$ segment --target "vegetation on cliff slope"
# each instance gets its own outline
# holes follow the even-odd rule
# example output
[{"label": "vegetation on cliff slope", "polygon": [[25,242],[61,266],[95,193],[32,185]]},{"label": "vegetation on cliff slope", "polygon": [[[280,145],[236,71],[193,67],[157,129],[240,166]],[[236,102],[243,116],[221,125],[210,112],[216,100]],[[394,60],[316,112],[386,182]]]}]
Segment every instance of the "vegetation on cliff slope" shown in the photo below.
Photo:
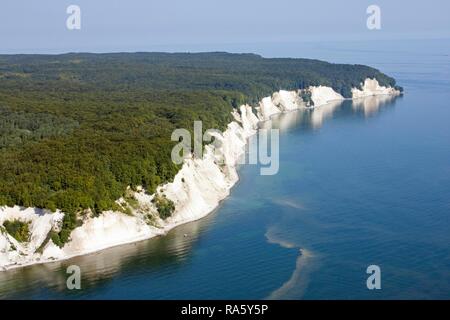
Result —
[{"label": "vegetation on cliff slope", "polygon": [[17,220],[8,220],[4,221],[3,226],[7,232],[19,242],[27,242],[29,239],[30,234],[29,227],[29,222],[25,222],[15,219]]}]

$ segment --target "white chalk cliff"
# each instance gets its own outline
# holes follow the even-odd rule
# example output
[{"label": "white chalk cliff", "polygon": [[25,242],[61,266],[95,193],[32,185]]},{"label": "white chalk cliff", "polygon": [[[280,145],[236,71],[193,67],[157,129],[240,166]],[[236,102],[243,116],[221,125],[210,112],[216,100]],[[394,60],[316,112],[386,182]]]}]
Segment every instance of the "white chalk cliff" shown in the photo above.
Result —
[{"label": "white chalk cliff", "polygon": [[319,86],[317,87],[310,87],[311,99],[316,107],[321,106],[333,101],[339,101],[344,100],[344,97],[340,94],[334,91],[332,88],[323,86]]},{"label": "white chalk cliff", "polygon": [[[234,121],[230,123],[223,134],[216,134],[216,139],[222,143],[218,149],[213,145],[206,146],[204,157],[200,159],[191,157],[187,158],[172,182],[159,187],[157,193],[163,194],[175,203],[175,212],[166,220],[159,219],[155,205],[151,202],[155,195],[148,195],[141,189],[131,194],[137,201],[137,206],[133,206],[131,215],[110,211],[104,212],[97,218],[88,213],[84,215],[83,224],[71,233],[71,239],[62,249],[55,245],[49,236],[51,230],[59,231],[64,214],[59,211],[52,213],[41,209],[14,207],[0,207],[0,226],[7,220],[18,220],[29,223],[30,239],[27,243],[20,243],[9,234],[4,228],[0,227],[0,271],[26,265],[64,259],[93,252],[117,245],[138,241],[161,235],[178,225],[202,218],[215,209],[221,200],[228,196],[232,187],[238,180],[237,166],[239,158],[244,154],[247,139],[256,132],[258,123],[268,120],[273,115],[307,107],[306,103],[302,100],[300,91],[286,91],[282,90],[269,97],[265,97],[256,108],[246,105],[241,106],[238,110],[233,111]],[[401,93],[393,88],[381,87],[376,79],[366,79],[361,89],[352,89],[353,99],[376,95],[397,95]],[[329,87],[320,86],[307,88],[315,108],[344,98]],[[117,203],[124,203],[122,198]]]}]

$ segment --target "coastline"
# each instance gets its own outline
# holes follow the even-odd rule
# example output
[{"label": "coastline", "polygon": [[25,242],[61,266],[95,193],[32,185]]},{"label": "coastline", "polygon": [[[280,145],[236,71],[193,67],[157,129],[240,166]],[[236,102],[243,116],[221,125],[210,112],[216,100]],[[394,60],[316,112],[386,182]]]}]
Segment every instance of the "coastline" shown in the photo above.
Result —
[{"label": "coastline", "polygon": [[[285,91],[281,90],[268,97],[263,98],[254,113],[252,106],[241,105],[238,112],[233,112],[234,119],[223,134],[216,137],[222,142],[223,159],[218,159],[213,145],[205,146],[206,151],[202,159],[188,158],[171,183],[158,187],[158,193],[162,193],[175,203],[175,211],[172,216],[166,220],[157,219],[149,224],[148,213],[155,213],[156,209],[152,202],[154,195],[148,195],[141,189],[133,195],[139,204],[133,211],[133,216],[119,212],[107,211],[98,217],[86,217],[82,226],[75,229],[71,235],[71,241],[62,248],[57,247],[51,240],[42,248],[42,253],[35,253],[44,242],[49,232],[61,222],[64,213],[59,211],[52,213],[40,209],[15,207],[11,208],[0,208],[0,225],[7,219],[23,219],[31,222],[31,239],[25,246],[4,232],[0,232],[0,269],[6,270],[33,265],[64,260],[77,256],[90,254],[111,247],[144,240],[165,234],[176,226],[203,218],[217,208],[220,202],[230,194],[231,189],[239,179],[237,169],[238,159],[244,154],[248,138],[255,134],[259,123],[270,119],[273,115],[294,111],[308,106],[301,99],[298,91]],[[376,95],[397,95],[401,93],[392,88],[380,87],[376,80],[366,79],[362,89],[352,89],[353,100]],[[342,96],[329,87],[309,87],[315,108],[337,100],[345,100]],[[225,160],[226,165],[222,167],[217,163],[221,160]],[[17,250],[11,250],[14,246]]]}]

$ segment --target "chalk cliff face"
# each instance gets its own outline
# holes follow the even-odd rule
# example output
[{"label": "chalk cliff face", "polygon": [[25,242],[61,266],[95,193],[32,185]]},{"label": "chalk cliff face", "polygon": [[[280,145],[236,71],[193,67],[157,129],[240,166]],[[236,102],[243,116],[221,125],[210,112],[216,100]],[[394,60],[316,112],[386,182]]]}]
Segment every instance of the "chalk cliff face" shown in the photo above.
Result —
[{"label": "chalk cliff face", "polygon": [[64,216],[62,212],[50,213],[44,211],[44,210],[32,208],[23,208],[15,206],[11,208],[7,207],[0,208],[0,226],[6,221],[18,220],[29,223],[30,238],[27,243],[21,243],[7,233],[3,227],[0,228],[0,267],[12,264],[23,264],[40,259],[40,247],[45,241],[48,234],[52,228],[57,229]]},{"label": "chalk cliff face", "polygon": [[364,83],[363,85],[362,83],[362,89],[354,88],[352,90],[352,95],[353,99],[362,98],[370,96],[381,95],[400,95],[401,93],[400,91],[395,89],[396,88],[380,86],[377,80],[375,79],[366,79]]},{"label": "chalk cliff face", "polygon": [[306,105],[305,104],[298,94],[298,92],[292,91],[288,91],[280,90],[279,92],[275,92],[273,95],[272,99],[273,103],[277,106],[281,112],[286,112],[298,109],[302,106]]},{"label": "chalk cliff face", "polygon": [[[163,234],[178,225],[202,218],[216,208],[221,200],[228,196],[232,187],[238,180],[237,166],[239,159],[243,156],[248,137],[256,133],[259,123],[270,119],[273,115],[307,107],[301,97],[302,91],[286,91],[282,90],[269,97],[263,98],[256,109],[244,104],[237,110],[233,111],[234,121],[230,123],[223,134],[214,133],[216,140],[220,142],[220,147],[212,144],[205,147],[203,159],[188,157],[172,182],[159,187],[157,192],[164,195],[175,203],[175,211],[166,221],[159,218],[156,207],[152,202],[155,195],[148,195],[141,189],[132,193],[138,205],[133,207],[131,216],[120,212],[107,211],[96,217],[86,214],[82,225],[72,232],[70,241],[62,248],[57,247],[48,236],[51,230],[57,231],[61,224],[64,214],[58,211],[54,213],[32,208],[8,207],[0,207],[0,225],[7,220],[19,220],[30,223],[30,242],[20,243],[7,233],[4,228],[0,228],[0,268],[6,269],[31,264],[52,261],[89,253],[118,245],[146,239]],[[307,89],[316,108],[344,98],[331,88],[320,86]],[[395,95],[400,93],[392,88],[381,87],[376,80],[367,79],[361,89],[352,89],[353,98],[384,94]],[[124,199],[118,199],[119,204]]]},{"label": "chalk cliff face", "polygon": [[310,87],[311,97],[311,99],[316,107],[321,106],[333,101],[339,101],[344,100],[344,97],[340,94],[334,91],[332,88],[323,86],[318,86],[320,87]]}]

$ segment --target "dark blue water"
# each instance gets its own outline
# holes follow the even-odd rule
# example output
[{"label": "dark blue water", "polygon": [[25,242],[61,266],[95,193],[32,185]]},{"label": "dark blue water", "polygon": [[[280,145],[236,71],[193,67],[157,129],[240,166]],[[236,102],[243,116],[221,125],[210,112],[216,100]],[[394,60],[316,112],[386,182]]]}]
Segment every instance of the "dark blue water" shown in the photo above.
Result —
[{"label": "dark blue water", "polygon": [[[274,176],[260,176],[258,166],[243,166],[240,171],[241,180],[218,210],[204,219],[177,228],[164,237],[110,249],[96,254],[72,259],[68,261],[36,266],[0,273],[0,298],[60,298],[209,299],[226,298],[241,299],[386,299],[427,298],[450,299],[450,46],[448,42],[422,41],[414,42],[309,44],[262,48],[257,52],[275,56],[307,56],[340,62],[361,63],[372,65],[395,77],[405,89],[405,95],[395,100],[369,99],[355,103],[350,101],[310,111],[287,114],[273,120],[272,125],[283,129],[280,138],[280,172]],[[82,272],[82,291],[67,291],[65,268],[72,264],[80,265]],[[380,266],[382,289],[371,291],[366,288],[366,267],[373,264]]]}]

